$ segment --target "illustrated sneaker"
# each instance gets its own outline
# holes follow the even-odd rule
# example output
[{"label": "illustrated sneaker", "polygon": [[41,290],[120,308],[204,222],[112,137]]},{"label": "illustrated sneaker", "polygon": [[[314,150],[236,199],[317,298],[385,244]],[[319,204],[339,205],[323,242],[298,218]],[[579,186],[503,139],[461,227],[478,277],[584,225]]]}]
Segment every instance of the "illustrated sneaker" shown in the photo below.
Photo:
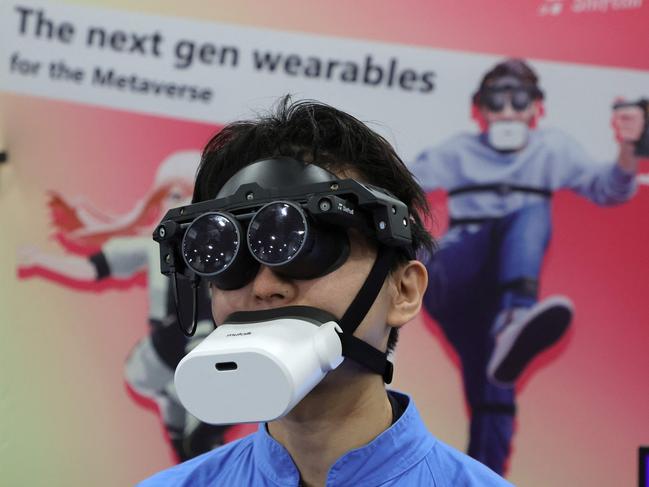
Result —
[{"label": "illustrated sneaker", "polygon": [[515,308],[503,310],[497,317],[494,323],[494,329],[499,330],[496,335],[494,348],[487,367],[487,374],[490,381],[497,385],[504,387],[513,387],[516,381],[528,365],[539,353],[555,344],[563,335],[571,322],[574,308],[572,303],[568,298],[561,296],[551,296],[529,308]]}]

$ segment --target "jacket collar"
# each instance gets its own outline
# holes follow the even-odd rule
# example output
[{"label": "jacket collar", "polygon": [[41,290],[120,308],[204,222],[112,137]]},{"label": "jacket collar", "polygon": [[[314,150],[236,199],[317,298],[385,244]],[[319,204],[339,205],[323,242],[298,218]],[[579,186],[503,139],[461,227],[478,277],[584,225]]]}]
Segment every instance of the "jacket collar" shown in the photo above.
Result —
[{"label": "jacket collar", "polygon": [[[326,485],[346,485],[377,484],[398,476],[422,460],[434,445],[435,439],[430,435],[421,419],[412,399],[408,396],[391,391],[402,402],[407,402],[407,407],[399,419],[386,430],[365,446],[348,452],[338,459],[329,470]],[[269,435],[265,423],[260,425],[253,441],[253,452],[255,464],[266,478],[279,485],[298,485],[300,477],[297,469],[287,450]]]}]

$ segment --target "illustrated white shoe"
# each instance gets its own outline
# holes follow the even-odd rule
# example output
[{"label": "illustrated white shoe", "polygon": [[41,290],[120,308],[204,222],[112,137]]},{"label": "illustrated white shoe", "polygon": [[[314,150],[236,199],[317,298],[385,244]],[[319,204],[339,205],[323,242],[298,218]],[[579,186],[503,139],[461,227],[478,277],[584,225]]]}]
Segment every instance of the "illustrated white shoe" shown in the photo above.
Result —
[{"label": "illustrated white shoe", "polygon": [[502,387],[513,387],[515,383],[527,366],[539,353],[555,344],[563,335],[569,326],[572,319],[574,307],[571,301],[563,296],[551,296],[529,308],[512,308],[501,311],[494,322],[494,328],[497,332],[493,351],[487,367],[487,374],[490,381]]}]

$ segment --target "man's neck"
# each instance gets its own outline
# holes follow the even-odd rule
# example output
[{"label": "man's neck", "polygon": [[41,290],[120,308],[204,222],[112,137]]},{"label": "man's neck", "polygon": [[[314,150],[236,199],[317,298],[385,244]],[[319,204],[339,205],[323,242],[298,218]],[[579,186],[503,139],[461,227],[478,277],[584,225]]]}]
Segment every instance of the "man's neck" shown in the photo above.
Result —
[{"label": "man's neck", "polygon": [[392,409],[381,377],[373,374],[364,374],[355,378],[321,385],[300,402],[288,416],[268,424],[269,433],[288,450],[300,473],[304,486],[324,486],[329,469],[346,452],[366,445],[391,425],[392,419]]}]

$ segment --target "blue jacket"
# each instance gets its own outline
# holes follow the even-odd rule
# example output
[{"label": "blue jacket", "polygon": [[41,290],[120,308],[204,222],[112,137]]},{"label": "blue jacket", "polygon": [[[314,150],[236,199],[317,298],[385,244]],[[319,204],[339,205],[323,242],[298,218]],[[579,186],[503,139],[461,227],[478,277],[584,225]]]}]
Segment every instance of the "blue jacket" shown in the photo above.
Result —
[{"label": "blue jacket", "polygon": [[[326,485],[330,487],[337,486],[450,486],[510,486],[511,484],[480,463],[438,440],[428,432],[418,413],[413,401],[407,397],[408,405],[399,419],[389,428],[365,446],[348,452],[336,461],[329,471]],[[287,450],[268,434],[266,425],[262,424],[257,432],[246,437],[159,473],[141,483],[139,487],[168,486],[182,487],[219,486],[300,486],[300,475]]]}]

